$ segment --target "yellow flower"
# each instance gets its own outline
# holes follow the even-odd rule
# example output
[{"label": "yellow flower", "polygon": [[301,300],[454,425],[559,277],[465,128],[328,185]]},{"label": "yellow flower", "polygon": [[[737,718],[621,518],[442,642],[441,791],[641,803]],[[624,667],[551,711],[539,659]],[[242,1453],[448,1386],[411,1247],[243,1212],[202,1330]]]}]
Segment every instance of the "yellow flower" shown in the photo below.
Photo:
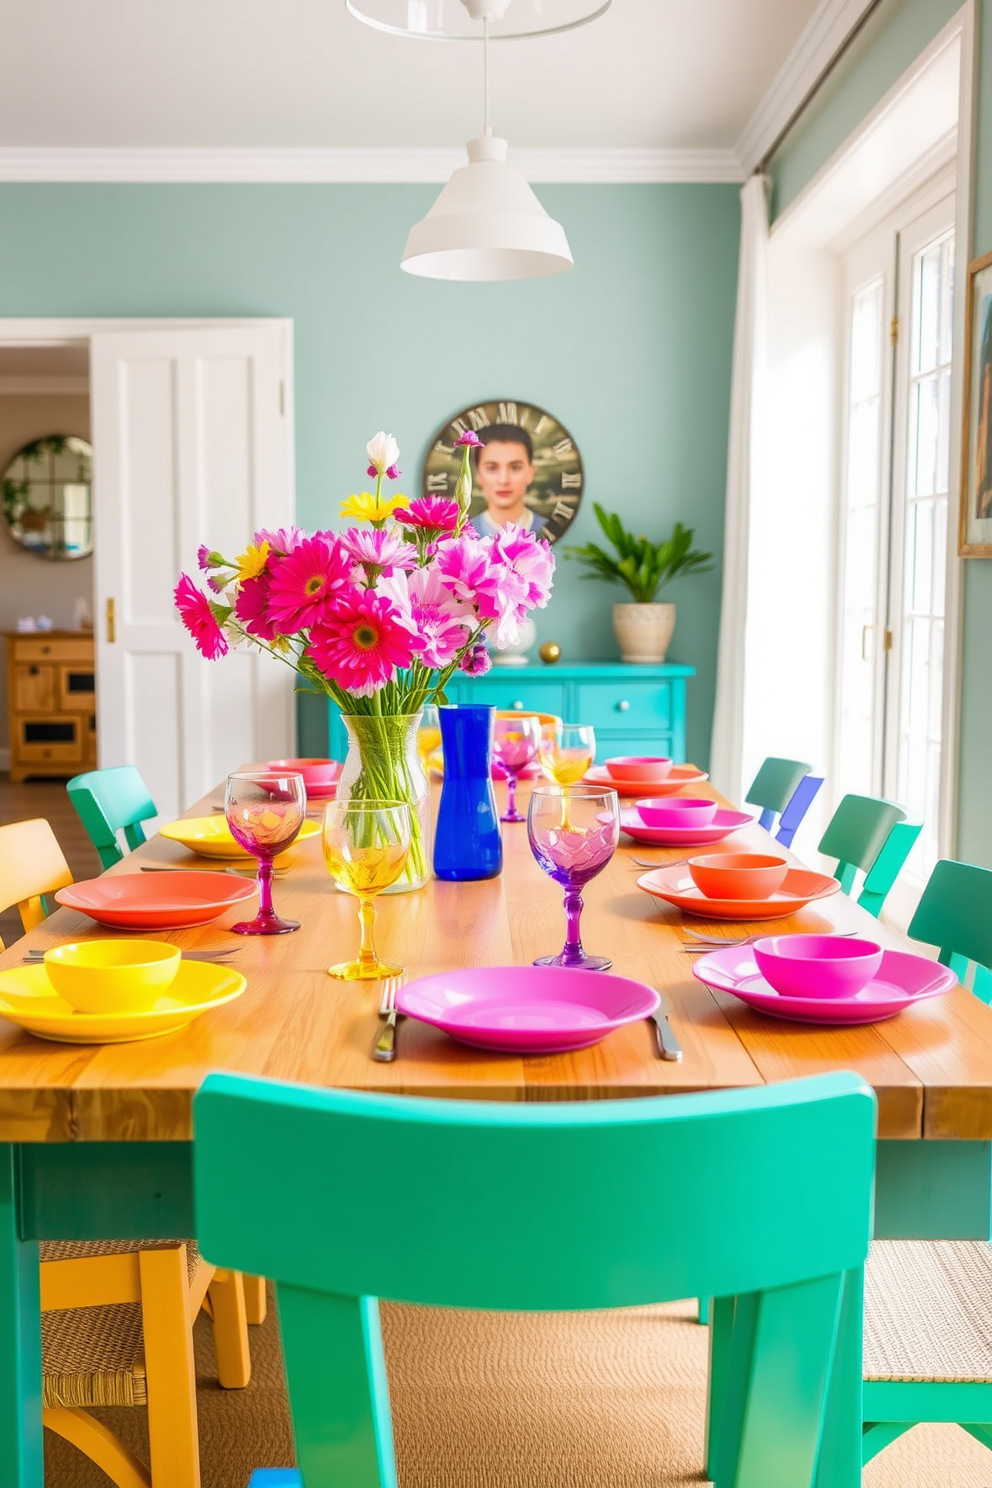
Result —
[{"label": "yellow flower", "polygon": [[236,577],[240,582],[256,577],[264,570],[270,549],[268,541],[264,540],[258,545],[250,544],[242,554],[236,559],[237,573]]},{"label": "yellow flower", "polygon": [[367,491],[357,494],[353,494],[345,501],[341,503],[340,513],[342,517],[355,519],[359,521],[382,522],[388,518],[399,508],[407,506],[407,499],[401,493],[387,499]]}]

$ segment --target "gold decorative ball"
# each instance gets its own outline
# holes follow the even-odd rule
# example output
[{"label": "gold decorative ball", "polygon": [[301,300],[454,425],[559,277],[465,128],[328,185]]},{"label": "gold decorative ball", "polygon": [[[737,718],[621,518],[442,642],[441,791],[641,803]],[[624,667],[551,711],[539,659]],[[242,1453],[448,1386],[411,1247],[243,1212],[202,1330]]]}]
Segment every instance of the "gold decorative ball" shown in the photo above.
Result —
[{"label": "gold decorative ball", "polygon": [[549,641],[542,644],[539,649],[539,655],[542,661],[547,664],[554,664],[561,658],[561,648],[557,643]]}]

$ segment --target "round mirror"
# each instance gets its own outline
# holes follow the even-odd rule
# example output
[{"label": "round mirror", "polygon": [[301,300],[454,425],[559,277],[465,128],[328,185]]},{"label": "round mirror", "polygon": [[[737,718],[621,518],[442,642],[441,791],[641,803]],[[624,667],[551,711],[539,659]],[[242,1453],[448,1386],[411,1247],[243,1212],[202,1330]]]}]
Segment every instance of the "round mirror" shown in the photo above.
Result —
[{"label": "round mirror", "polygon": [[92,553],[91,463],[93,447],[85,440],[75,436],[52,435],[31,442],[20,449],[12,459],[3,475],[3,517],[8,534],[19,546],[41,557],[58,560],[79,559]]}]

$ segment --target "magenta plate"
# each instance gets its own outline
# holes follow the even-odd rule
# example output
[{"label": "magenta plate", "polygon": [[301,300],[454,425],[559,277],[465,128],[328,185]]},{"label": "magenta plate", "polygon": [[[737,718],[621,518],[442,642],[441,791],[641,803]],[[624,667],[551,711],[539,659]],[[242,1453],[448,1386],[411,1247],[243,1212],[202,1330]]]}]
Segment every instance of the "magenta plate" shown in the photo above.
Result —
[{"label": "magenta plate", "polygon": [[624,807],[620,813],[621,830],[636,841],[657,845],[684,846],[706,845],[720,841],[732,832],[752,823],[756,818],[751,814],[729,810],[719,810],[710,825],[706,827],[681,827],[652,828],[642,822],[636,809]]},{"label": "magenta plate", "polygon": [[957,976],[947,968],[928,958],[905,952],[885,950],[877,977],[853,997],[817,999],[789,997],[775,992],[760,974],[750,947],[724,949],[700,958],[693,967],[693,974],[711,988],[731,993],[756,1010],[789,1021],[816,1024],[853,1025],[875,1022],[891,1017],[916,1003],[945,993],[958,984]]},{"label": "magenta plate", "polygon": [[586,1047],[600,1041],[614,1028],[648,1017],[659,1004],[658,994],[645,984],[633,980],[584,970],[556,967],[510,966],[465,969],[433,975],[410,982],[397,992],[396,1005],[401,1012],[442,1029],[459,1042],[475,1047],[517,1054],[562,1052]]}]

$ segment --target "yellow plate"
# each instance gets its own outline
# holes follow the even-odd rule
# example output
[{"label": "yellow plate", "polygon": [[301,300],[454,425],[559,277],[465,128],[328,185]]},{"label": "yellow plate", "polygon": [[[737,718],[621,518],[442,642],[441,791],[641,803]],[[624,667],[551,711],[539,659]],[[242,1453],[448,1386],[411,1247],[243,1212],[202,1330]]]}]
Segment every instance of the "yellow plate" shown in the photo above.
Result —
[{"label": "yellow plate", "polygon": [[117,1043],[157,1037],[181,1029],[205,1011],[235,999],[243,993],[247,984],[244,976],[225,967],[205,962],[182,961],[176,978],[166,994],[147,1010],[123,1013],[87,1014],[77,1013],[53,989],[44,966],[23,966],[0,972],[0,1016],[40,1037],[66,1043]]},{"label": "yellow plate", "polygon": [[[253,863],[255,859],[233,838],[223,814],[208,817],[183,819],[162,825],[158,830],[163,837],[178,842],[193,852],[206,857]],[[321,832],[321,823],[307,820],[303,824],[294,842],[305,840]],[[277,866],[291,861],[291,848],[274,859]]]}]

